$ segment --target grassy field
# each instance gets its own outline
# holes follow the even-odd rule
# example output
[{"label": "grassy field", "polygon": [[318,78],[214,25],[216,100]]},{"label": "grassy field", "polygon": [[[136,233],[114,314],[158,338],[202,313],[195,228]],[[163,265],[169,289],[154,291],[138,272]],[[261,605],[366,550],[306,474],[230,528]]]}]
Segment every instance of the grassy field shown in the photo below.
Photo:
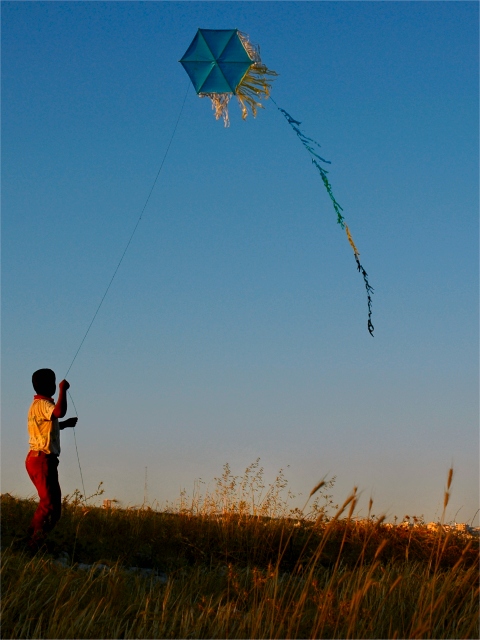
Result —
[{"label": "grassy field", "polygon": [[[182,497],[178,504],[162,511],[149,508],[107,509],[89,506],[79,494],[65,498],[61,521],[51,535],[48,552],[31,557],[11,542],[23,534],[36,506],[34,501],[2,495],[2,638],[478,638],[478,539],[452,532],[430,532],[424,527],[389,527],[373,516],[357,523],[352,517],[358,499],[355,491],[338,508],[327,493],[332,483],[320,483],[312,491],[313,502],[309,510],[289,510],[283,474],[266,489],[257,461],[242,478],[232,476],[227,465],[212,494]],[[128,572],[130,566],[149,568],[168,574],[166,582]],[[67,567],[54,562],[59,553],[68,553]],[[93,563],[92,569],[80,571],[78,563]],[[106,564],[110,569],[99,570],[94,563]],[[450,476],[444,500],[447,505]]]}]

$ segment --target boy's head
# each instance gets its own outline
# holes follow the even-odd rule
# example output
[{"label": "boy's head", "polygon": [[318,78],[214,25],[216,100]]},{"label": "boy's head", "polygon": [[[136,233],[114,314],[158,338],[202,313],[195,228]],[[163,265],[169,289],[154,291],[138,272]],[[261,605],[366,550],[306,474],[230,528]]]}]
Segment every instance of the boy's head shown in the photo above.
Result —
[{"label": "boy's head", "polygon": [[41,369],[34,372],[32,376],[32,383],[35,390],[37,394],[42,395],[49,397],[53,396],[56,390],[56,382],[55,373],[50,369]]}]

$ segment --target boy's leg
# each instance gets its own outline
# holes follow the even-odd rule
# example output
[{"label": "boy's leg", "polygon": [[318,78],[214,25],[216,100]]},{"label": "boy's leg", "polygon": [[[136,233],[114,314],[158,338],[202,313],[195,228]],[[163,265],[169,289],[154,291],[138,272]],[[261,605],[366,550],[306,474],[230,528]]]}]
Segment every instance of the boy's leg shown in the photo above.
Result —
[{"label": "boy's leg", "polygon": [[59,461],[58,456],[50,455],[48,458],[48,470],[47,483],[51,508],[50,516],[49,520],[46,524],[46,529],[44,526],[44,531],[47,533],[52,530],[59,520],[61,515],[61,507],[62,501],[58,475],[58,469]]},{"label": "boy's leg", "polygon": [[30,452],[26,460],[26,469],[31,479],[37,490],[40,500],[30,525],[29,531],[31,535],[32,542],[36,542],[40,543],[44,538],[46,533],[51,531],[60,518],[61,510],[61,492],[58,480],[58,459],[56,456],[44,454],[43,452]]}]

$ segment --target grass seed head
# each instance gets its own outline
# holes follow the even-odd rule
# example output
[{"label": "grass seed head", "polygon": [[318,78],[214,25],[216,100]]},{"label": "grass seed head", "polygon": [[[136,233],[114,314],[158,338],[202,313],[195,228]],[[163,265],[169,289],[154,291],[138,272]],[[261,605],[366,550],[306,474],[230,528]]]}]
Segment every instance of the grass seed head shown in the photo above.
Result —
[{"label": "grass seed head", "polygon": [[444,498],[444,503],[443,507],[445,510],[447,506],[449,501],[450,495],[449,491],[445,491]]},{"label": "grass seed head", "polygon": [[387,539],[383,539],[377,549],[375,553],[374,559],[376,560],[386,545],[387,543]]},{"label": "grass seed head", "polygon": [[311,491],[309,495],[309,497],[311,497],[321,488],[325,485],[325,481],[323,478]]},{"label": "grass seed head", "polygon": [[447,483],[447,491],[449,490],[452,482],[453,476],[453,467],[450,467],[448,474]]}]

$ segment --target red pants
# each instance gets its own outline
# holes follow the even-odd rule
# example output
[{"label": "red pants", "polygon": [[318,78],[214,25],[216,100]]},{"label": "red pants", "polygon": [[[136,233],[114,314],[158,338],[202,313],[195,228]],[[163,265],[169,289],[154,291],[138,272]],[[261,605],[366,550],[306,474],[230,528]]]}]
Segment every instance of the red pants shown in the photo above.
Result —
[{"label": "red pants", "polygon": [[25,462],[27,471],[31,479],[37,490],[40,500],[39,504],[32,519],[29,530],[33,539],[43,538],[50,531],[51,531],[60,518],[61,512],[61,491],[58,479],[58,456],[42,452],[30,451]]}]

